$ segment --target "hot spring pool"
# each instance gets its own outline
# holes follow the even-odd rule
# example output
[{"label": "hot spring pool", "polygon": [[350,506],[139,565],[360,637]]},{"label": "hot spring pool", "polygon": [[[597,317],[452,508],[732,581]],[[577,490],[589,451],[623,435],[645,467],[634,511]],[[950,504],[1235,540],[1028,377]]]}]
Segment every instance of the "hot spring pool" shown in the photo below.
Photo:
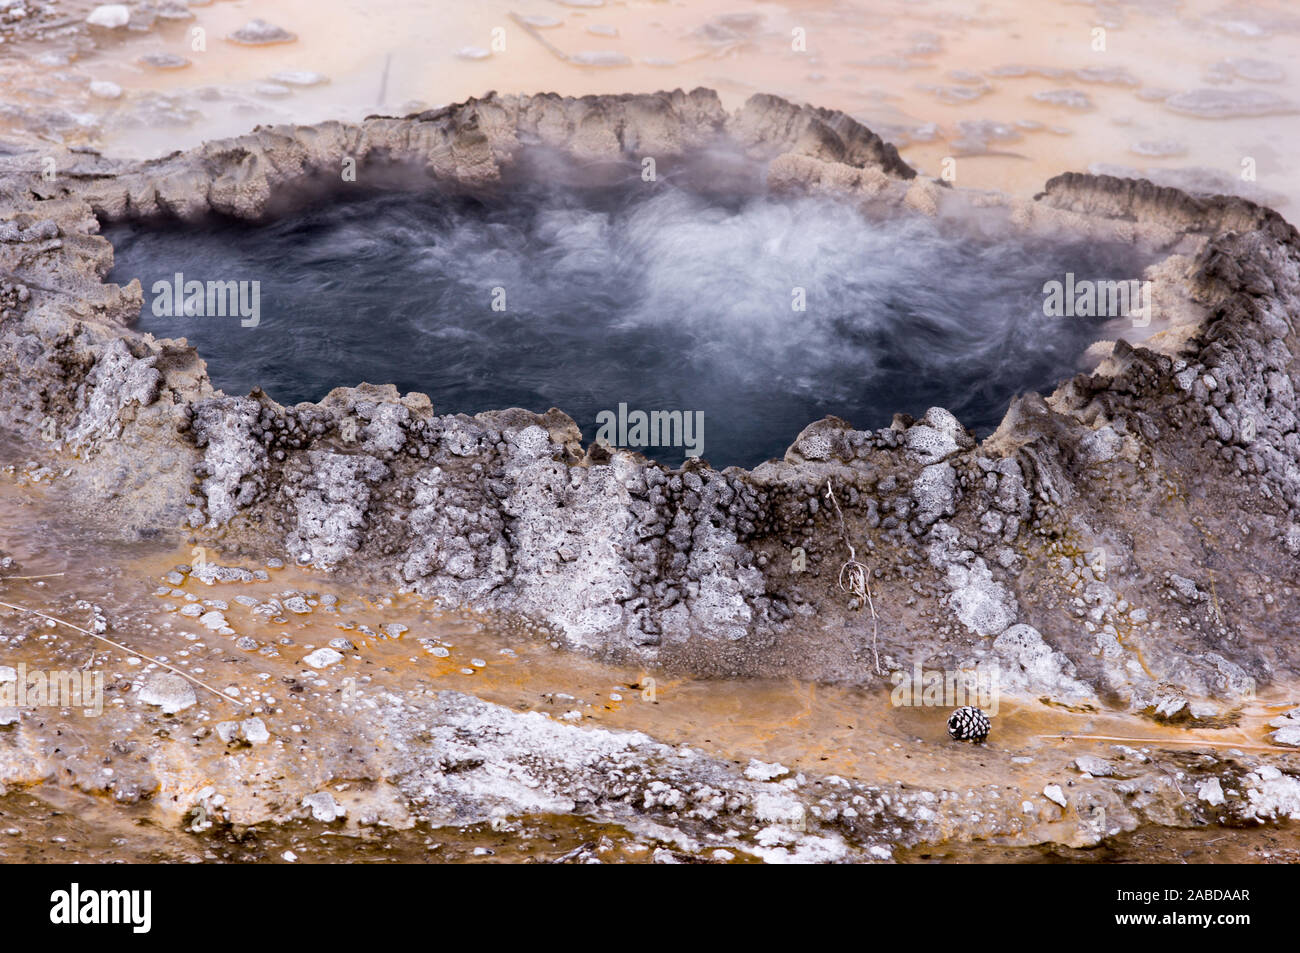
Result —
[{"label": "hot spring pool", "polygon": [[[117,250],[112,282],[141,279],[146,299],[137,328],[160,337],[187,337],[206,360],[214,385],[243,395],[256,385],[284,404],[318,400],[335,387],[367,382],[427,393],[439,414],[518,407],[542,413],[554,405],[572,415],[592,441],[605,412],[635,422],[635,412],[679,411],[694,427],[673,446],[636,446],[636,432],[622,438],[649,456],[673,465],[697,450],[715,466],[751,466],[782,454],[805,424],[832,413],[863,429],[887,425],[895,411],[920,415],[931,405],[945,406],[980,434],[992,431],[1017,393],[1049,390],[1079,369],[1082,352],[1101,335],[1105,318],[1045,316],[1043,285],[1054,279],[1137,279],[1146,263],[1129,247],[984,233],[914,214],[879,220],[827,197],[777,198],[749,192],[729,195],[631,175],[623,182],[584,187],[533,184],[473,198],[426,191],[359,191],[332,194],[264,226],[224,220],[193,224],[114,224],[104,231]],[[203,293],[185,314],[185,283],[242,282],[244,310],[217,314]]]}]

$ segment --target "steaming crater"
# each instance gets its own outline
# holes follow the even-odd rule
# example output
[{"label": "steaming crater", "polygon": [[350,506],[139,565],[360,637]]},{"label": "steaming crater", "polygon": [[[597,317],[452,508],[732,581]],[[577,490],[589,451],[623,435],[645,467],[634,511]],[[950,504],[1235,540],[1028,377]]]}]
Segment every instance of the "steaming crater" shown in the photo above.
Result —
[{"label": "steaming crater", "polygon": [[[888,671],[998,663],[1002,696],[1021,705],[1024,748],[999,729],[1001,751],[1031,754],[1045,776],[1019,782],[1027,799],[1072,770],[1030,706],[1112,739],[1110,716],[1124,713],[1204,729],[1194,737],[1173,724],[1150,726],[1170,739],[1250,752],[1194,759],[1226,791],[1257,791],[1266,758],[1280,766],[1267,786],[1296,785],[1294,762],[1267,752],[1262,723],[1294,696],[1300,605],[1293,582],[1300,553],[1300,373],[1300,235],[1276,213],[1236,198],[1196,196],[1138,181],[1065,173],[1030,202],[920,181],[884,143],[845,116],[760,96],[728,115],[709,91],[614,97],[491,97],[419,117],[269,129],[149,163],[119,163],[84,153],[58,153],[56,167],[74,173],[47,183],[41,156],[0,157],[16,183],[4,196],[0,266],[25,284],[0,284],[0,405],[34,483],[59,473],[58,504],[130,538],[185,525],[187,538],[223,560],[200,569],[204,593],[250,591],[264,556],[313,564],[310,590],[327,585],[317,570],[339,569],[379,588],[508,617],[516,634],[627,661],[631,678],[653,666],[715,676],[795,677],[854,686],[845,708],[833,708],[826,744],[863,712],[859,690]],[[443,185],[495,183],[525,140],[548,142],[582,155],[667,156],[720,130],[768,157],[777,182],[837,192],[846,206],[872,195],[942,215],[952,199],[1030,227],[1055,227],[1092,243],[1117,235],[1168,254],[1151,275],[1160,341],[1114,344],[1095,373],[1014,401],[996,439],[974,447],[949,414],[873,432],[825,419],[807,427],[781,464],[721,472],[694,465],[672,473],[624,454],[584,454],[567,417],[523,412],[439,417],[424,400],[383,387],[340,389],[319,405],[282,406],[268,397],[213,393],[196,349],[139,335],[122,325],[141,311],[139,287],[103,283],[112,252],[99,223],[172,215],[195,223],[211,209],[252,220],[301,178],[354,156],[365,175],[391,156],[405,157]],[[1185,812],[1188,798],[1161,760],[1147,785],[1091,774],[1074,782],[1071,809],[1022,813],[1015,794],[928,822],[893,788],[808,772],[811,797],[842,787],[832,811],[806,810],[810,838],[841,838],[861,852],[891,829],[919,839],[1037,838],[1086,845],[1144,822],[1238,825],[1285,818],[1280,799],[1243,797]],[[438,756],[410,763],[403,752],[437,752],[448,731],[505,739],[507,761],[563,785],[536,789],[575,802],[600,784],[605,765],[579,775],[514,743],[518,728],[466,708],[465,696],[440,694],[431,707],[424,675],[407,687],[389,671],[378,686],[393,705],[360,722],[362,738],[316,736],[321,771],[374,782],[376,794],[412,819],[483,818],[498,807],[462,787],[430,808],[428,780],[447,775]],[[177,787],[154,773],[121,770],[109,781],[45,734],[35,744],[67,755],[48,772],[120,797]],[[280,625],[249,630],[277,655],[204,636],[236,673],[297,663]],[[661,778],[664,760],[697,766],[668,784],[732,792],[724,767],[656,748],[628,776]],[[707,818],[683,811],[692,839],[758,828],[768,808]],[[840,588],[838,570],[854,553],[871,568],[871,617]],[[256,820],[316,789],[319,773],[279,772],[297,784],[256,800]],[[824,740],[802,712],[811,697],[773,680],[769,693],[804,721],[787,743]],[[633,787],[624,803],[636,816],[665,823],[664,803]],[[71,572],[51,611],[71,619],[86,581]],[[917,798],[943,804],[949,783],[903,777]],[[120,713],[146,736],[161,724],[127,705]],[[725,702],[717,716],[742,721],[750,705]],[[262,335],[270,313],[256,330],[225,323],[225,337]],[[322,678],[367,671],[350,657]],[[907,739],[921,736],[921,710],[905,723]],[[401,765],[350,755],[403,753]],[[723,212],[759,202],[744,190]],[[182,782],[204,764],[177,760]],[[415,631],[389,657],[410,658]],[[732,347],[758,349],[762,338],[750,333]],[[567,691],[576,676],[556,657]],[[367,745],[367,724],[385,737]]]},{"label": "steaming crater", "polygon": [[[629,432],[622,444],[671,465],[700,453],[715,466],[750,466],[781,456],[806,424],[832,413],[862,428],[886,427],[895,411],[920,416],[930,405],[947,407],[981,436],[995,428],[1015,394],[1048,391],[1078,370],[1087,345],[1103,335],[1101,317],[1045,317],[1043,285],[1072,272],[1078,280],[1139,279],[1143,263],[1130,246],[1081,240],[1054,241],[1017,231],[896,211],[883,218],[831,197],[765,195],[759,167],[729,164],[713,177],[696,161],[647,183],[631,163],[585,186],[537,173],[490,192],[344,190],[264,225],[224,219],[194,225],[118,224],[105,231],[116,249],[113,283],[139,278],[146,293],[138,327],[159,337],[186,337],[205,356],[214,384],[232,395],[260,387],[283,405],[319,400],[335,387],[371,382],[429,394],[438,413],[475,413],[505,407],[565,410],[592,441],[604,411],[678,411],[703,425],[669,447]],[[259,282],[257,325],[251,317],[189,315],[172,291],[177,273],[186,281]]]},{"label": "steaming crater", "polygon": [[[709,90],[609,97],[490,97],[414,117],[267,129],[145,164],[77,154],[59,157],[73,184],[44,184],[37,157],[25,157],[3,264],[32,285],[1,292],[0,383],[8,424],[28,441],[76,453],[63,472],[91,517],[142,535],[183,524],[209,545],[353,573],[444,603],[541,621],[549,637],[574,648],[707,674],[873,680],[882,661],[997,657],[1007,662],[1007,690],[1072,705],[1090,697],[1157,715],[1196,702],[1226,712],[1295,661],[1276,654],[1275,633],[1300,624],[1294,598],[1275,581],[1293,578],[1300,539],[1295,396],[1297,233],[1278,214],[1236,198],[1196,196],[1138,181],[1065,173],[1031,202],[922,180],[883,141],[844,115],[758,95],[729,115]],[[491,341],[518,388],[522,353],[596,354],[548,378],[617,406],[632,380],[681,387],[651,391],[643,409],[681,409],[715,386],[739,422],[770,420],[722,386],[736,382],[762,397],[812,382],[823,405],[798,412],[796,427],[825,408],[869,426],[835,397],[885,392],[879,417],[907,408],[908,389],[966,374],[939,403],[978,425],[966,402],[1006,364],[995,344],[1049,356],[1078,319],[1039,334],[1042,289],[1120,242],[1105,277],[1134,276],[1151,255],[1152,326],[1102,349],[1095,371],[1013,400],[995,438],[976,446],[942,409],[874,431],[827,417],[805,426],[777,465],[666,471],[627,454],[587,453],[569,416],[506,410],[488,378],[490,413],[452,416],[428,369],[454,368],[456,388],[473,378],[435,345],[424,362],[396,353],[389,330],[399,323]],[[354,264],[362,246],[381,277],[347,317],[389,368],[419,369],[407,387],[433,391],[443,407],[389,385],[334,389],[324,401],[287,407],[266,394],[214,393],[206,373],[233,374],[277,321],[307,343],[329,342],[327,313],[344,313],[318,291]],[[272,313],[278,290],[267,285],[259,327],[190,320],[183,333],[214,328],[204,350],[139,334],[141,285],[103,283],[114,256],[103,223],[122,247],[116,279],[126,279],[133,238],[149,241],[198,280],[270,280],[295,242],[266,238],[298,229],[313,238],[296,310]],[[354,195],[294,212],[282,200],[354,158],[364,185],[401,164],[441,194]],[[852,553],[870,554],[879,632],[839,586],[837,570]],[[677,158],[728,141],[757,174],[677,175]],[[288,333],[266,347],[293,378],[316,367]],[[520,161],[538,147],[561,151],[576,176],[537,175]],[[198,235],[219,238],[227,274],[191,271]],[[338,341],[320,349],[354,382],[363,377]],[[932,356],[969,328],[972,345],[945,364]],[[723,464],[713,438],[738,428],[705,423],[705,455]],[[636,175],[644,155],[656,157],[661,180],[651,188]],[[134,231],[116,223],[186,221],[172,232]],[[482,297],[505,282],[509,310],[494,313]],[[634,331],[648,343],[630,359],[615,347]],[[1076,614],[1096,598],[1100,618],[1093,633]],[[810,308],[789,312],[791,288],[803,285]],[[212,213],[266,226],[212,225]],[[1234,541],[1202,558],[1207,539]],[[989,353],[979,378],[968,365]]]}]

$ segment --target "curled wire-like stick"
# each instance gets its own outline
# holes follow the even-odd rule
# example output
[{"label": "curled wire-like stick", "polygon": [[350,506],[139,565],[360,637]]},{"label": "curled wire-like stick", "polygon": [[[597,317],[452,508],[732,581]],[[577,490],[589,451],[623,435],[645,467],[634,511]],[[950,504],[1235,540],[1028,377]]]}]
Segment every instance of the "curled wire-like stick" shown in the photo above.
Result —
[{"label": "curled wire-like stick", "polygon": [[527,33],[540,43],[547,50],[559,59],[565,62],[571,62],[571,57],[546,39],[535,27],[517,13],[512,11],[507,15]]},{"label": "curled wire-like stick", "polygon": [[113,646],[131,655],[136,655],[173,672],[228,702],[242,707],[245,703],[239,699],[233,698],[198,679],[192,675],[176,667],[76,625],[33,609],[0,601],[0,606],[36,615],[67,627]]},{"label": "curled wire-like stick", "polygon": [[870,569],[856,560],[856,551],[849,540],[843,515],[837,500],[833,493],[832,483],[828,478],[826,491],[826,495],[835,507],[843,541],[849,553],[849,560],[841,566],[838,582],[841,590],[857,598],[860,605],[865,604],[869,607],[873,628],[873,652],[876,674],[883,675],[878,649],[878,617],[869,585]]}]

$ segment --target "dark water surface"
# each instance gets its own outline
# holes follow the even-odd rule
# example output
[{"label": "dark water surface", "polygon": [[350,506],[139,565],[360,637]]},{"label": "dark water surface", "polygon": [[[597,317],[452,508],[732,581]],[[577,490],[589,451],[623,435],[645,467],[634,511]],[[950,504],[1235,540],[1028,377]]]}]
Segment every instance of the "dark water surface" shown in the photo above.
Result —
[{"label": "dark water surface", "polygon": [[[334,387],[367,382],[427,393],[440,414],[520,406],[540,413],[555,405],[575,417],[590,442],[602,410],[703,412],[703,456],[716,466],[753,465],[782,454],[805,424],[832,413],[863,429],[888,425],[894,411],[920,415],[931,405],[945,406],[981,435],[994,429],[1017,392],[1048,391],[1079,368],[1080,353],[1101,334],[1099,319],[1044,317],[1042,284],[1065,275],[1114,280],[1140,277],[1142,265],[1131,248],[977,235],[918,215],[879,221],[826,199],[713,194],[633,177],[621,185],[520,187],[493,198],[452,197],[433,191],[334,195],[265,226],[218,220],[198,226],[115,225],[105,230],[117,250],[111,281],[142,280],[146,299],[138,327],[161,337],[187,337],[206,359],[215,385],[241,395],[257,385],[283,404],[318,400]],[[258,326],[243,327],[239,316],[157,315],[155,285],[179,272],[189,281],[260,281]],[[648,449],[665,463],[681,463],[684,448]],[[801,288],[807,309],[794,309]]]}]

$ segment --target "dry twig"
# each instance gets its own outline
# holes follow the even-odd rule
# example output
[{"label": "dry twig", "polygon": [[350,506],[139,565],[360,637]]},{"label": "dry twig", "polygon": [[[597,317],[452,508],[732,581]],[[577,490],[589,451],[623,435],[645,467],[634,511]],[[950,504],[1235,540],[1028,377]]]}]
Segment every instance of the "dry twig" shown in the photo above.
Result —
[{"label": "dry twig", "polygon": [[67,627],[110,645],[132,655],[138,656],[175,673],[228,702],[242,707],[245,703],[239,699],[233,698],[180,669],[167,663],[142,653],[76,625],[33,609],[1,601],[0,606],[36,615]]},{"label": "dry twig", "polygon": [[876,674],[884,675],[880,662],[878,647],[878,617],[870,587],[870,568],[856,560],[856,552],[849,540],[846,526],[842,512],[833,491],[832,482],[828,479],[826,490],[826,496],[834,506],[838,518],[842,539],[849,553],[849,560],[842,565],[838,579],[841,590],[857,598],[859,607],[864,604],[869,607],[872,619],[873,633],[872,645]]}]

